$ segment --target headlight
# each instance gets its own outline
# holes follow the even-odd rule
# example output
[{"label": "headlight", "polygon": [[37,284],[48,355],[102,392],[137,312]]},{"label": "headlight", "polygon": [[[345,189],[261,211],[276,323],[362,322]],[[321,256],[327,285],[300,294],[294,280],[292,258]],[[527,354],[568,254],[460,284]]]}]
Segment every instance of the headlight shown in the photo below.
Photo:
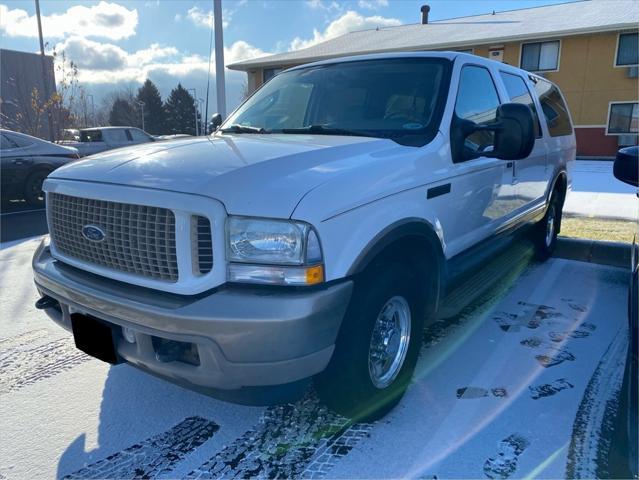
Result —
[{"label": "headlight", "polygon": [[229,262],[229,280],[237,282],[262,283],[289,285],[309,285],[322,282],[324,278],[321,247],[316,233],[310,225],[302,222],[241,217],[229,217],[227,224],[227,257]]}]

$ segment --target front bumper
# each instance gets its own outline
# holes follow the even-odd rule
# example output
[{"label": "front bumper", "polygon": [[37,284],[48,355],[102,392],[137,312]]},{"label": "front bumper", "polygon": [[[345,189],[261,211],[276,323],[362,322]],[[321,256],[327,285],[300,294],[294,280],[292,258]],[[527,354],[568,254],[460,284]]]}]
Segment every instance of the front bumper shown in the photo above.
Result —
[{"label": "front bumper", "polygon": [[[60,309],[49,308],[44,311],[57,323],[70,331],[70,313],[77,312],[92,316],[119,327],[130,327],[135,333],[135,344],[124,339],[120,328],[114,329],[117,354],[129,363],[176,382],[197,387],[230,390],[246,387],[282,385],[304,379],[320,372],[326,367],[332,355],[336,338],[352,292],[352,281],[346,281],[319,289],[301,290],[225,287],[191,296],[178,295],[126,284],[92,274],[67,265],[53,258],[48,247],[42,243],[33,257],[34,279],[40,294],[50,296],[60,303]],[[161,361],[156,358],[153,337],[195,344],[201,364],[195,365],[178,361]]]}]

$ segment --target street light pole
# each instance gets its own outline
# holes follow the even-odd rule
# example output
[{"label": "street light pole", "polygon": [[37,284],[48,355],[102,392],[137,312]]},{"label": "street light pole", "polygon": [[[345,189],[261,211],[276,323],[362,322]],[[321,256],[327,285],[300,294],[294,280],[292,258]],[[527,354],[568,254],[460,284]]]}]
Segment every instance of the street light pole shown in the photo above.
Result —
[{"label": "street light pole", "polygon": [[191,91],[193,92],[194,110],[195,136],[199,136],[198,122],[197,118],[198,118],[197,97],[195,88],[191,88],[187,90],[190,92]]},{"label": "street light pole", "polygon": [[143,108],[145,104],[143,101],[136,101],[136,102],[140,107],[142,123],[142,130],[146,131],[145,130],[144,115],[144,113]]}]

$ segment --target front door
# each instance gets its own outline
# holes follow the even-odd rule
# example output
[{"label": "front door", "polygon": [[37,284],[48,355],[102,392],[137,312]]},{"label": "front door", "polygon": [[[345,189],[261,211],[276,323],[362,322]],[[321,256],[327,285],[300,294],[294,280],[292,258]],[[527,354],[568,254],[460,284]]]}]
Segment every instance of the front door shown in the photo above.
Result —
[{"label": "front door", "polygon": [[[517,209],[516,195],[513,184],[513,169],[514,163],[488,157],[482,154],[491,152],[494,146],[494,131],[477,131],[466,137],[463,155],[455,157],[455,176],[452,187],[454,200],[456,225],[448,231],[453,231],[455,239],[449,243],[453,254],[463,250],[494,233],[513,213]],[[496,121],[496,113],[500,100],[492,75],[487,68],[472,64],[462,66],[455,107],[455,118],[465,120],[469,120],[477,124],[489,124]]]}]

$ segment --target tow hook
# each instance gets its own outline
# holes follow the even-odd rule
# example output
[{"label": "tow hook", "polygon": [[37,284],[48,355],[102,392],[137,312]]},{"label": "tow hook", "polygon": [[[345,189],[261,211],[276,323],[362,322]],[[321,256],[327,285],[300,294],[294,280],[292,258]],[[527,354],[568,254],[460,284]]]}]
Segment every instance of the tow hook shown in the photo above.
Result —
[{"label": "tow hook", "polygon": [[49,296],[45,295],[36,301],[35,306],[37,309],[41,310],[45,310],[51,308],[59,308],[59,302],[55,299]]}]

